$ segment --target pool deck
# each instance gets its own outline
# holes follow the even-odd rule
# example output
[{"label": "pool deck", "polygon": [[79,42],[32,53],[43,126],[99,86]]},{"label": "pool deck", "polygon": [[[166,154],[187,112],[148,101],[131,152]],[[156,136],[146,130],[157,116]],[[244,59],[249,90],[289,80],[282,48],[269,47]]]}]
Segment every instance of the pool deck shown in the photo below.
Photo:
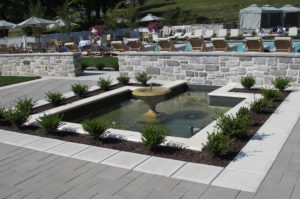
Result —
[{"label": "pool deck", "polygon": [[[240,199],[257,198],[300,198],[300,183],[299,179],[300,165],[300,153],[299,146],[300,137],[299,133],[300,129],[300,121],[298,121],[268,173],[255,193],[219,187],[197,182],[192,182],[189,180],[170,178],[165,175],[170,176],[179,169],[183,169],[182,162],[178,161],[175,171],[166,170],[171,174],[162,173],[166,176],[149,174],[144,172],[142,165],[132,163],[133,167],[124,168],[116,167],[118,163],[117,156],[127,157],[125,152],[105,151],[109,154],[105,159],[97,161],[102,163],[97,163],[85,160],[80,160],[82,150],[86,150],[85,146],[81,146],[73,148],[73,145],[68,143],[56,143],[56,145],[47,149],[48,152],[39,151],[37,146],[33,149],[13,145],[29,145],[25,142],[35,141],[37,142],[42,138],[13,139],[20,135],[11,133],[12,137],[0,140],[0,198],[105,198],[217,198],[235,198]],[[12,86],[0,87],[1,104],[6,106],[19,97],[23,97],[26,95],[35,99],[43,99],[44,93],[50,90],[58,90],[62,92],[66,92],[70,91],[70,86],[75,83],[82,82],[95,85],[99,76],[107,76],[116,77],[118,73],[113,73],[96,74],[84,76],[77,78],[49,78]],[[152,160],[141,155],[132,161],[142,161],[144,165],[154,160]],[[18,143],[11,140],[22,140],[22,143]],[[130,169],[134,167],[140,168],[136,170]],[[68,147],[59,147],[60,144]],[[68,153],[67,148],[72,149]],[[93,148],[89,150],[97,150]],[[245,181],[248,179],[241,179]]]}]

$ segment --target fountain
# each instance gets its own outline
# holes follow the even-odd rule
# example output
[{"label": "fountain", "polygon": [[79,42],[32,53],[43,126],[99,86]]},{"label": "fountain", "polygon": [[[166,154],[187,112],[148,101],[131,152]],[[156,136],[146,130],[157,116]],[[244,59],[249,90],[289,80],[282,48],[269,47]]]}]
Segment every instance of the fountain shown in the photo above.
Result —
[{"label": "fountain", "polygon": [[160,117],[161,117],[161,113],[157,112],[156,109],[156,105],[166,99],[166,95],[170,92],[169,88],[155,86],[155,87],[152,86],[148,87],[139,88],[133,91],[132,94],[137,97],[149,106],[149,111],[139,116],[138,121],[143,122],[151,123],[156,122],[158,122]]}]

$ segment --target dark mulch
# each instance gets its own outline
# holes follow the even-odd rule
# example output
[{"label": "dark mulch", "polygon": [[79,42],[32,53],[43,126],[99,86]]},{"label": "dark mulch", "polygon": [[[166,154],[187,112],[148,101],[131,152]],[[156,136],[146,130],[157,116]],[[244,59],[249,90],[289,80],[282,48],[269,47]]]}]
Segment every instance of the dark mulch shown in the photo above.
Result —
[{"label": "dark mulch", "polygon": [[254,94],[259,93],[262,91],[259,89],[250,89],[250,90],[243,88],[234,88],[229,91],[230,92],[234,92],[249,93],[256,93]]},{"label": "dark mulch", "polygon": [[58,132],[54,134],[48,134],[36,127],[23,127],[22,129],[18,129],[7,124],[0,125],[0,129],[3,129],[22,133],[63,140],[66,141],[79,143],[109,148],[123,151],[127,151],[132,152],[149,155],[179,160],[197,163],[200,163],[218,166],[227,166],[230,162],[239,152],[247,143],[250,139],[264,123],[277,108],[286,97],[288,96],[289,92],[285,92],[280,99],[273,102],[272,106],[268,107],[264,112],[259,114],[253,113],[251,118],[249,127],[248,127],[244,136],[240,138],[233,141],[228,152],[225,156],[219,157],[214,157],[205,151],[199,152],[191,150],[172,148],[174,147],[160,147],[155,151],[151,151],[147,149],[140,143],[116,139],[108,138],[101,140],[96,140],[88,135],[84,135],[76,133],[68,132]]},{"label": "dark mulch", "polygon": [[[88,96],[83,97],[75,96],[65,99],[63,104],[59,106],[61,106],[70,103],[90,97],[106,92],[112,90],[125,86],[126,85],[120,84],[116,84],[116,85],[109,86],[111,87],[106,91],[102,90],[103,89],[98,89],[94,91],[89,92],[87,95]],[[31,114],[35,114],[38,113],[54,108],[58,107],[51,104],[46,104],[32,109]],[[143,86],[148,87],[150,86],[149,84],[145,85],[140,84],[136,83],[130,83],[129,86],[139,86],[139,87]],[[152,86],[160,86],[160,84],[153,84]]]}]

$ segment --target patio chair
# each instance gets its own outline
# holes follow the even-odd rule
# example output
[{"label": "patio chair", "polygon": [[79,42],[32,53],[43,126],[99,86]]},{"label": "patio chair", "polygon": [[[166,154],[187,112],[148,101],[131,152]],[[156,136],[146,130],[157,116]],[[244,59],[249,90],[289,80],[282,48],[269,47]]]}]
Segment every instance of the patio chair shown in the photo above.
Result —
[{"label": "patio chair", "polygon": [[196,29],[194,32],[193,36],[201,38],[203,35],[203,31],[200,29]]},{"label": "patio chair", "polygon": [[276,52],[291,52],[293,50],[293,46],[291,37],[275,37],[274,43],[276,48]]},{"label": "patio chair", "polygon": [[288,36],[291,37],[297,37],[298,33],[298,31],[297,27],[293,27],[289,28]]},{"label": "patio chair", "polygon": [[145,41],[150,42],[151,38],[149,33],[147,32],[142,32],[141,31],[140,36],[141,41]]},{"label": "patio chair", "polygon": [[178,40],[186,40],[192,36],[192,32],[186,32],[184,35],[180,36],[178,36]]},{"label": "patio chair", "polygon": [[192,50],[203,51],[207,51],[211,50],[210,48],[206,47],[206,45],[204,39],[200,37],[193,36],[189,39],[190,45],[191,43]]},{"label": "patio chair", "polygon": [[204,39],[211,39],[212,36],[213,38],[214,32],[213,30],[206,30],[205,34],[203,36]]},{"label": "patio chair", "polygon": [[13,45],[8,43],[9,44],[0,44],[0,53],[13,53],[14,51]]},{"label": "patio chair", "polygon": [[148,51],[153,50],[153,51],[155,50],[155,46],[153,45],[146,45],[137,38],[135,39],[127,39],[127,46],[129,47],[129,51]]},{"label": "patio chair", "polygon": [[68,42],[64,43],[64,46],[68,48],[68,52],[78,52],[78,49],[74,42]]},{"label": "patio chair", "polygon": [[114,51],[122,52],[127,51],[129,50],[128,46],[125,45],[124,42],[120,41],[112,41],[111,44],[113,48]]},{"label": "patio chair", "polygon": [[42,52],[43,52],[43,50],[41,44],[42,43],[36,43],[31,42],[27,43],[27,52],[31,53]]},{"label": "patio chair", "polygon": [[168,37],[168,39],[170,39],[174,40],[178,39],[179,36],[182,36],[182,32],[177,32],[172,36]]},{"label": "patio chair", "polygon": [[50,53],[53,52],[58,52],[58,46],[54,43],[56,42],[46,42],[46,52]]},{"label": "patio chair", "polygon": [[218,32],[217,37],[224,38],[227,36],[227,29],[219,29]]},{"label": "patio chair", "polygon": [[184,49],[186,45],[184,44],[176,47],[173,43],[172,41],[167,38],[160,38],[159,40],[158,38],[158,43],[160,47],[160,51],[175,51],[184,50]]},{"label": "patio chair", "polygon": [[264,47],[262,41],[260,37],[246,37],[245,40],[245,47],[247,52],[264,52]]},{"label": "patio chair", "polygon": [[227,42],[225,38],[212,38],[211,40],[213,44],[213,51],[234,51],[236,50],[236,46],[232,46],[230,47]]},{"label": "patio chair", "polygon": [[233,38],[238,38],[239,36],[239,29],[231,29],[230,32],[230,36],[228,37]]}]

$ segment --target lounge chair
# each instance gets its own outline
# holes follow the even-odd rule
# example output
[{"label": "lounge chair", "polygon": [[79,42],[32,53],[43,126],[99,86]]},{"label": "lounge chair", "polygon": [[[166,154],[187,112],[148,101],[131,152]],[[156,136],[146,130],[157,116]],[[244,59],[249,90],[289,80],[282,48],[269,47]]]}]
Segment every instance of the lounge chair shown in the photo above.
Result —
[{"label": "lounge chair", "polygon": [[196,29],[194,32],[193,36],[201,38],[203,35],[203,31],[200,29]]},{"label": "lounge chair", "polygon": [[298,35],[298,31],[297,27],[293,27],[289,28],[288,36],[291,37],[296,37]]},{"label": "lounge chair", "polygon": [[129,47],[129,51],[148,51],[153,50],[153,51],[155,50],[155,46],[153,45],[145,44],[138,39],[127,39],[127,46]]},{"label": "lounge chair", "polygon": [[74,42],[67,42],[63,44],[65,45],[64,46],[68,48],[68,52],[77,52],[78,50],[78,49]]},{"label": "lounge chair", "polygon": [[43,50],[41,44],[42,43],[33,43],[29,42],[28,44],[27,42],[27,52],[31,53],[42,52],[43,52]]},{"label": "lounge chair", "polygon": [[211,50],[210,48],[206,47],[206,45],[204,39],[200,37],[193,36],[189,39],[190,45],[191,43],[192,50],[203,51],[207,51]]},{"label": "lounge chair", "polygon": [[225,38],[212,38],[211,40],[213,44],[213,51],[234,51],[236,50],[236,46],[232,46],[230,47],[227,42]]},{"label": "lounge chair", "polygon": [[212,36],[213,38],[214,32],[213,30],[206,30],[205,34],[203,36],[204,39],[211,39]]},{"label": "lounge chair", "polygon": [[53,52],[58,52],[58,46],[54,43],[56,42],[46,42],[46,52],[50,53]]},{"label": "lounge chair", "polygon": [[124,42],[120,41],[112,41],[111,44],[113,48],[114,51],[122,52],[127,51],[129,50],[128,46],[125,45]]},{"label": "lounge chair", "polygon": [[228,37],[233,38],[238,38],[239,36],[239,29],[231,29],[230,32],[230,36]]},{"label": "lounge chair", "polygon": [[178,36],[178,40],[186,40],[192,36],[192,32],[186,32],[184,35],[180,36]]},{"label": "lounge chair", "polygon": [[291,37],[275,37],[274,43],[276,48],[276,52],[291,52],[293,49],[292,45],[292,41]]},{"label": "lounge chair", "polygon": [[263,43],[260,37],[246,37],[245,40],[245,47],[247,52],[264,52],[264,48]]},{"label": "lounge chair", "polygon": [[167,38],[159,38],[158,41],[158,43],[160,47],[160,51],[175,51],[184,50],[185,46],[186,46],[185,44],[181,44],[181,45],[176,47],[173,43],[172,41],[171,41]]},{"label": "lounge chair", "polygon": [[182,36],[182,32],[177,32],[172,36],[168,37],[168,39],[173,39],[174,40],[178,39],[179,36]]},{"label": "lounge chair", "polygon": [[227,29],[219,29],[218,32],[217,37],[224,38],[227,36]]},{"label": "lounge chair", "polygon": [[0,53],[13,53],[14,51],[13,45],[11,44],[0,44]]},{"label": "lounge chair", "polygon": [[145,41],[150,42],[151,38],[149,33],[147,32],[142,32],[141,31],[140,36],[141,41]]}]

